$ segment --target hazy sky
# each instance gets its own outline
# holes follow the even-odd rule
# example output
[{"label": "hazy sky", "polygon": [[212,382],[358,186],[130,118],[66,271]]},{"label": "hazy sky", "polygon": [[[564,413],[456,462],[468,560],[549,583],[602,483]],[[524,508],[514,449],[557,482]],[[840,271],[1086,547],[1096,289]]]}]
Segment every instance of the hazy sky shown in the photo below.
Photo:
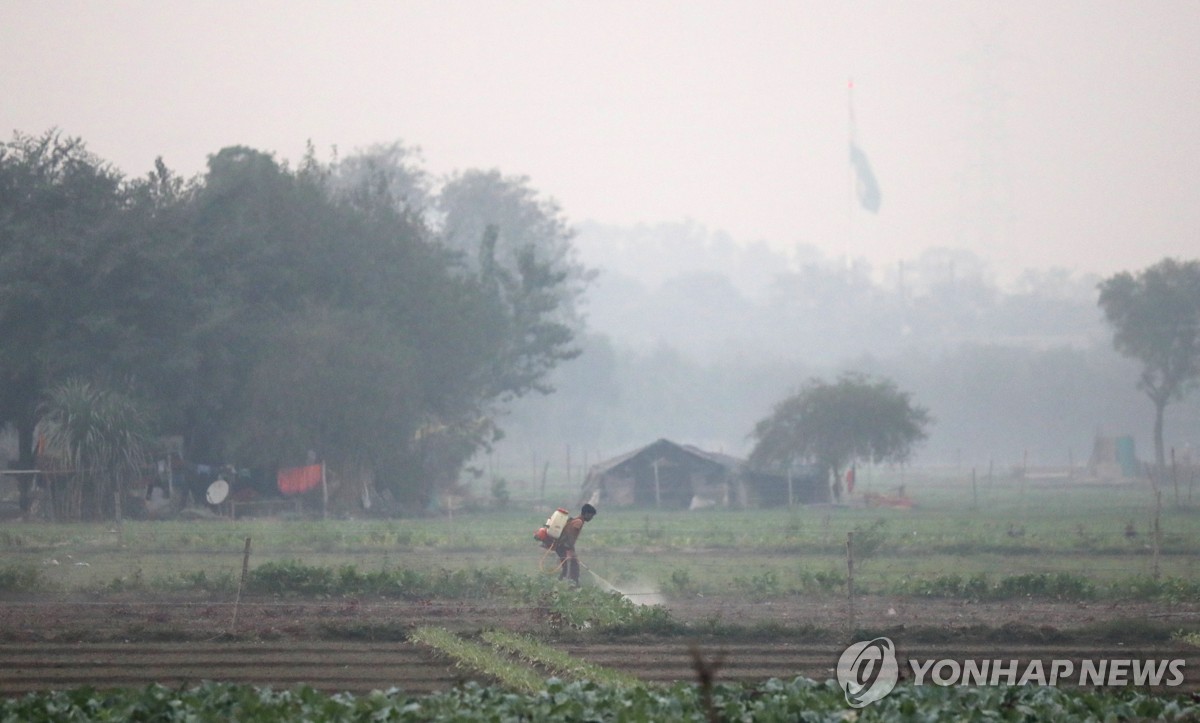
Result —
[{"label": "hazy sky", "polygon": [[[694,221],[744,242],[762,240],[781,250],[802,243],[888,265],[932,246],[966,248],[992,260],[1003,277],[1018,268],[1061,266],[1104,274],[1148,265],[1167,255],[1200,257],[1200,3],[1195,0],[1098,0],[686,1],[263,1],[0,0],[0,131],[38,134],[55,126],[131,176],[148,173],[156,156],[186,176],[201,171],[209,154],[234,143],[254,147],[295,163],[311,139],[322,159],[394,139],[420,147],[431,173],[486,167],[529,177],[532,186],[560,202],[569,220],[622,224]],[[850,77],[857,134],[883,190],[878,215],[855,205],[848,157]]]}]

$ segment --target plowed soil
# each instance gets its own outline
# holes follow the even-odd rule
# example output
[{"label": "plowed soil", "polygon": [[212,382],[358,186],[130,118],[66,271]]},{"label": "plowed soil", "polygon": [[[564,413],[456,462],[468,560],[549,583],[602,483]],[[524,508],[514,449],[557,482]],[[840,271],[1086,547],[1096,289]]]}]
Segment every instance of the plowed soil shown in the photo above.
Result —
[{"label": "plowed soil", "polygon": [[[845,599],[792,599],[757,603],[728,599],[693,599],[669,604],[673,617],[690,623],[696,635],[621,637],[554,630],[534,611],[503,604],[445,602],[246,600],[238,604],[198,600],[133,597],[115,600],[0,600],[0,694],[11,696],[30,691],[90,685],[98,687],[141,686],[154,682],[173,686],[209,680],[282,687],[304,683],[324,691],[361,693],[394,687],[417,693],[449,688],[473,677],[428,649],[405,641],[407,631],[418,625],[440,625],[467,635],[497,626],[549,639],[587,660],[629,672],[647,681],[694,680],[694,651],[718,666],[718,680],[752,681],[801,675],[821,680],[833,677],[838,655],[863,631],[891,636],[901,656],[923,659],[1073,660],[1098,659],[1186,659],[1184,690],[1200,690],[1200,649],[1174,640],[1162,632],[1200,620],[1200,604],[1175,606],[1033,602],[980,604],[952,601],[863,598],[855,602],[853,629]],[[729,633],[732,624],[746,632]]]}]

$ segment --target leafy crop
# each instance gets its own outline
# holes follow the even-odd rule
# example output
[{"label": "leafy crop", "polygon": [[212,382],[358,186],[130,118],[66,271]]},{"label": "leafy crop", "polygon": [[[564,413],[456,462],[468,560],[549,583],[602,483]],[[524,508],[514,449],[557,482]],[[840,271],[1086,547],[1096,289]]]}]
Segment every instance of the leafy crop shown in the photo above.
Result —
[{"label": "leafy crop", "polygon": [[495,648],[468,641],[443,628],[421,627],[411,632],[409,640],[430,647],[455,661],[455,665],[498,681],[506,687],[514,690],[531,693],[540,689],[543,683],[542,677],[526,666],[516,662]]},{"label": "leafy crop", "polygon": [[586,679],[604,685],[633,687],[641,684],[637,678],[617,670],[596,665],[570,655],[562,650],[527,636],[500,630],[493,630],[483,633],[483,639],[492,645],[516,655],[530,663],[538,665],[558,676],[571,679]]},{"label": "leafy crop", "polygon": [[[398,723],[450,720],[466,722],[512,720],[541,721],[579,720],[602,721],[703,721],[709,719],[703,696],[698,686],[682,683],[667,687],[623,687],[549,679],[525,693],[470,683],[456,689],[417,697],[393,688],[361,696],[324,694],[306,686],[286,690],[208,683],[182,691],[155,685],[140,689],[97,690],[89,688],[31,694],[19,699],[0,699],[0,720],[45,723],[52,721],[195,721],[199,723],[235,720],[247,723],[281,723],[295,721],[394,721]],[[917,687],[902,685],[882,700],[858,711],[850,711],[835,681],[820,682],[799,678],[788,681],[774,679],[758,685],[720,684],[711,687],[712,710],[721,720],[766,722],[915,721],[1157,720],[1168,721],[1195,720],[1200,714],[1200,704],[1178,696],[1158,696],[1130,688],[1100,691],[1073,690],[1047,687]]]},{"label": "leafy crop", "polygon": [[733,582],[735,587],[741,591],[753,601],[762,601],[781,594],[782,588],[777,575],[773,570],[767,570],[758,575],[747,578],[735,577]]},{"label": "leafy crop", "polygon": [[551,583],[544,578],[527,588],[525,601],[533,605],[540,615],[556,628],[598,629],[616,633],[652,633],[673,632],[679,627],[671,617],[667,609],[661,606],[640,606],[618,593],[591,587],[574,587]]},{"label": "leafy crop", "polygon": [[965,577],[955,574],[939,576],[929,579],[908,579],[900,581],[895,587],[896,593],[924,597],[949,597],[985,600],[1000,600],[1024,597],[1032,597],[1065,600],[1087,600],[1097,597],[1097,590],[1093,583],[1083,577],[1068,573],[1032,573],[1005,577],[993,583],[983,574]]},{"label": "leafy crop", "polygon": [[414,599],[437,597],[457,599],[482,598],[509,593],[520,585],[511,573],[480,570],[454,570],[442,569],[429,572],[401,569],[383,569],[371,572],[362,572],[352,565],[345,565],[335,568],[309,565],[294,560],[264,563],[250,572],[247,589],[252,592],[282,595],[358,596],[373,595]]},{"label": "leafy crop", "polygon": [[1194,601],[1200,598],[1200,581],[1173,577],[1157,579],[1150,577],[1137,577],[1113,584],[1111,592],[1111,596],[1147,600],[1157,600],[1174,604]]}]

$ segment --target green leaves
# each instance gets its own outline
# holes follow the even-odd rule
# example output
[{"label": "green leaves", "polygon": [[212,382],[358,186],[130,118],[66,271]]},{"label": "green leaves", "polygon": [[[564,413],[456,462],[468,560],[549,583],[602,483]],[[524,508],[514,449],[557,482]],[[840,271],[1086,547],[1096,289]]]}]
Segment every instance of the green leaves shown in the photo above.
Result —
[{"label": "green leaves", "polygon": [[[554,679],[527,682],[530,690],[514,692],[471,682],[452,690],[418,697],[393,688],[363,696],[325,695],[305,685],[285,691],[208,682],[189,689],[175,690],[156,685],[144,688],[101,691],[90,688],[32,694],[22,698],[0,700],[0,722],[47,723],[51,721],[240,721],[244,723],[281,723],[295,721],[391,721],[411,723],[435,720],[474,721],[700,721],[712,719],[697,686],[683,682],[668,686],[614,687],[586,680],[571,682]],[[712,710],[721,720],[763,723],[803,721],[818,722],[916,720],[940,721],[1131,720],[1194,720],[1200,713],[1200,705],[1184,697],[1148,694],[1131,688],[1096,691],[1047,687],[953,687],[900,685],[885,698],[859,711],[850,711],[836,681],[772,680],[756,685],[719,684],[712,687]],[[437,640],[453,646],[454,640]]]},{"label": "green leaves", "polygon": [[1165,406],[1171,401],[1180,399],[1200,377],[1200,261],[1179,261],[1168,258],[1134,275],[1125,271],[1100,283],[1099,304],[1114,332],[1114,346],[1122,355],[1141,361],[1143,366],[1138,386],[1155,404],[1154,440],[1157,469],[1161,484],[1166,462],[1163,431]]},{"label": "green leaves", "polygon": [[756,441],[749,461],[758,468],[784,470],[798,463],[812,461],[838,475],[850,463],[858,459],[876,462],[905,461],[917,443],[926,438],[926,429],[933,421],[927,409],[913,403],[908,393],[900,391],[891,380],[871,378],[858,373],[845,373],[833,384],[817,379],[811,380],[798,392],[779,403],[771,415],[757,424],[751,435]]},{"label": "green leaves", "polygon": [[1114,332],[1114,347],[1123,354],[1144,363],[1141,385],[1153,399],[1167,400],[1177,398],[1184,392],[1184,384],[1200,375],[1200,261],[1180,261],[1168,258],[1136,274],[1121,272],[1100,284],[1099,304]]},{"label": "green leaves", "polygon": [[42,464],[64,472],[50,477],[56,493],[57,514],[68,520],[97,519],[113,512],[113,491],[121,492],[126,482],[139,474],[149,454],[152,443],[152,420],[144,405],[126,394],[78,379],[71,379],[50,390],[49,397],[39,410],[42,418],[40,428],[44,444]]},{"label": "green leaves", "polygon": [[[545,378],[557,364],[578,354],[571,344],[580,324],[574,305],[589,275],[572,257],[571,234],[555,203],[541,198],[522,180],[476,171],[451,178],[435,198],[415,153],[396,143],[323,167],[310,155],[295,172],[267,153],[235,145],[211,154],[206,175],[184,184],[159,161],[149,177],[129,182],[87,151],[81,141],[49,133],[0,144],[0,336],[0,423],[15,422],[28,449],[44,392],[73,375],[87,380],[127,378],[163,413],[161,434],[184,435],[189,456],[197,462],[288,467],[313,449],[353,486],[372,479],[400,504],[423,505],[454,481],[466,460],[498,435],[493,419],[511,398],[546,388]],[[486,227],[501,229],[484,269],[476,255]]]}]

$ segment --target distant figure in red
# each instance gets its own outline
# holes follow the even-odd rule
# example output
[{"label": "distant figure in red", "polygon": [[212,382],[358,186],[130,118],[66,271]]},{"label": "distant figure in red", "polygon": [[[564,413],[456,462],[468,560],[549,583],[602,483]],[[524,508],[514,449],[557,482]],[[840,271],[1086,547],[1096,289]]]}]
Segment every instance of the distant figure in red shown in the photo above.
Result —
[{"label": "distant figure in red", "polygon": [[584,523],[589,521],[596,515],[596,510],[591,504],[584,504],[579,517],[571,518],[567,522],[554,546],[556,552],[560,560],[560,579],[568,579],[575,585],[579,584],[580,567],[575,551],[575,544],[582,530]]}]

